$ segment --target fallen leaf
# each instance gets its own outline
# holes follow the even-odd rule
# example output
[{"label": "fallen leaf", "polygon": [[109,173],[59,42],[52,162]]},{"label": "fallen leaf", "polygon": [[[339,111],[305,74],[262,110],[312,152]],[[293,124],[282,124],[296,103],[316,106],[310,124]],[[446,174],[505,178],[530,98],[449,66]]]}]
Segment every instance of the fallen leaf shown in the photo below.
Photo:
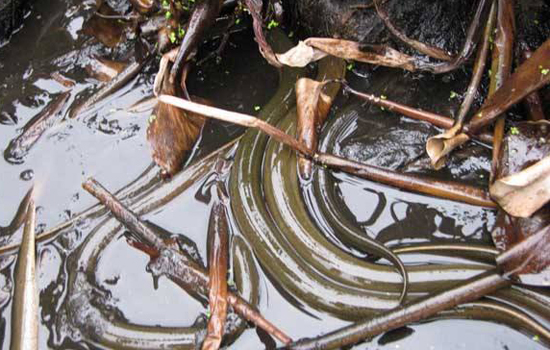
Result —
[{"label": "fallen leaf", "polygon": [[[186,111],[163,102],[159,101],[148,121],[147,134],[147,138],[152,150],[152,155],[154,162],[162,168],[168,175],[173,176],[182,168],[184,160],[198,138],[204,124],[205,120],[202,116]],[[175,94],[175,89],[166,87],[168,79],[165,79],[165,86],[162,93]],[[209,104],[208,102],[199,98],[193,98],[194,101]]]},{"label": "fallen leaf", "polygon": [[304,41],[300,41],[297,46],[294,47],[285,53],[283,54],[275,54],[279,62],[285,65],[293,67],[306,67],[309,63],[314,62],[327,56],[328,54],[320,50],[314,48],[308,45]]},{"label": "fallen leaf", "polygon": [[550,155],[536,163],[517,173],[497,180],[490,188],[490,192],[493,199],[509,214],[513,216],[524,217],[528,217],[547,203],[550,199]]}]

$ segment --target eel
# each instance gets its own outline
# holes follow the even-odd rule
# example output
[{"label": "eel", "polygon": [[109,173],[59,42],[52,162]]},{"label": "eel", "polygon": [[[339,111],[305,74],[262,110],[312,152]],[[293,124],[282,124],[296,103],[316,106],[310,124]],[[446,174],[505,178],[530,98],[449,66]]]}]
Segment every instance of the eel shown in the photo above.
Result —
[{"label": "eel", "polygon": [[[340,251],[319,232],[313,223],[307,223],[307,216],[299,213],[303,211],[303,199],[298,198],[301,191],[297,176],[296,153],[253,130],[249,130],[240,142],[230,180],[230,194],[233,212],[240,231],[250,243],[262,267],[273,283],[283,290],[292,303],[299,308],[310,313],[324,312],[344,320],[357,320],[374,315],[379,311],[395,307],[399,296],[398,275],[390,267],[373,264],[351,257]],[[411,298],[426,295],[436,289],[443,289],[458,279],[463,279],[485,271],[488,265],[458,264],[454,265],[429,265],[409,267]],[[292,92],[264,107],[260,115],[267,121],[274,124],[279,121],[278,127],[292,134],[295,118],[292,108]],[[515,287],[499,293],[498,299],[504,301],[515,299],[516,305],[520,304],[538,315],[538,319],[524,327],[532,332],[544,328],[538,321],[547,322],[548,300],[543,298],[545,302],[528,304],[531,297],[523,289]],[[487,307],[472,307],[473,303],[444,312],[444,317],[486,319]],[[281,84],[298,73],[289,69],[282,71]],[[513,321],[507,321],[504,310],[498,321],[514,326],[521,317]],[[486,256],[492,254],[481,249],[477,252]],[[499,311],[508,306],[499,303]],[[352,268],[342,272],[342,266]],[[330,258],[326,259],[322,255],[327,253]],[[370,281],[359,287],[359,283]],[[513,310],[505,310],[511,315]]]},{"label": "eel", "polygon": [[[333,246],[312,223],[306,224],[310,232],[299,229],[307,223],[302,222],[288,226],[288,222],[275,222],[271,213],[264,196],[270,194],[269,187],[277,189],[278,183],[262,185],[263,180],[271,181],[266,175],[273,171],[280,173],[279,180],[292,182],[296,193],[301,192],[297,181],[292,180],[297,174],[288,169],[283,172],[276,167],[295,163],[296,154],[276,145],[277,152],[265,153],[268,137],[250,129],[244,136],[239,145],[230,180],[230,192],[233,211],[240,230],[250,243],[263,268],[288,294],[313,309],[323,311],[342,319],[353,320],[371,315],[377,311],[397,306],[400,287],[399,276],[391,267],[373,264],[350,256]],[[409,272],[410,278],[415,281],[410,291],[420,296],[436,288],[443,288],[452,280],[468,278],[487,269],[482,265],[459,265],[410,267]],[[290,112],[294,103],[294,91],[274,99],[261,110],[260,117],[275,125],[280,119],[295,120],[295,114]],[[280,85],[294,83],[301,72],[295,69],[283,68]],[[270,158],[277,158],[277,166],[263,170]],[[275,190],[277,194],[288,193],[289,186],[285,184],[285,191]],[[313,249],[313,253],[299,249],[306,246]],[[434,274],[447,276],[440,280],[434,279]],[[291,206],[305,205],[294,200]],[[322,254],[330,254],[330,259],[324,259]],[[279,205],[286,200],[278,200]],[[275,48],[279,52],[285,49]]]}]

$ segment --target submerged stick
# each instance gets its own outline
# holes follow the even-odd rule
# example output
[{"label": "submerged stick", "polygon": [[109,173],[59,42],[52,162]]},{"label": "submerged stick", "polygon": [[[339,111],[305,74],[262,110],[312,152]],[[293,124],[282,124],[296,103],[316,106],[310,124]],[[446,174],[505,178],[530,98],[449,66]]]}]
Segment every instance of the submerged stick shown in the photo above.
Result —
[{"label": "submerged stick", "polygon": [[35,202],[31,199],[27,211],[27,219],[24,230],[22,243],[19,252],[15,268],[15,287],[12,305],[11,342],[10,349],[15,350],[34,350],[38,349],[38,336],[39,314],[38,308],[39,302],[39,294],[36,273],[35,232],[36,218]]},{"label": "submerged stick", "polygon": [[[195,288],[197,292],[204,295],[208,294],[209,279],[207,273],[201,268],[197,264],[193,264],[186,259],[177,251],[168,246],[164,241],[157,236],[155,232],[139,219],[137,215],[128,209],[100,184],[95,179],[91,178],[83,183],[83,188],[99,200],[104,205],[108,208],[117,219],[142,241],[153,248],[157,252],[156,256],[167,258],[174,269],[170,268],[167,271],[169,278],[179,285],[184,284],[192,288]],[[241,316],[267,332],[285,344],[289,343],[293,340],[267,320],[246,301],[239,296],[231,292],[228,292],[227,300],[236,312]],[[183,273],[174,274],[175,269]]]},{"label": "submerged stick", "polygon": [[213,107],[198,104],[172,96],[162,95],[158,98],[164,102],[175,106],[204,116],[234,123],[243,126],[256,128],[278,141],[290,147],[304,156],[310,158],[319,163],[339,170],[346,171],[355,175],[372,181],[376,181],[421,193],[460,201],[471,204],[489,207],[497,206],[490,198],[487,192],[481,189],[466,185],[450,182],[422,178],[418,176],[403,174],[369,165],[352,161],[333,155],[315,152],[291,136],[279,129],[257,118],[239,113],[227,111]]},{"label": "submerged stick", "polygon": [[146,58],[140,60],[138,59],[130,64],[122,71],[118,74],[91,96],[82,104],[73,109],[69,114],[70,118],[75,118],[86,114],[98,103],[124,86],[139,73],[152,55],[149,54]]}]

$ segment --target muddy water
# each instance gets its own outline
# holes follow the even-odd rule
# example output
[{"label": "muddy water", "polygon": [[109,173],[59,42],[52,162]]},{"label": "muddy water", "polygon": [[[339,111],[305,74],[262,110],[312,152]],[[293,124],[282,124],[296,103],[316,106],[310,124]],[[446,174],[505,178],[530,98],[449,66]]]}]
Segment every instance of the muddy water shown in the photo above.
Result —
[{"label": "muddy water", "polygon": [[[145,134],[148,112],[130,114],[125,109],[151,94],[156,60],[144,68],[143,72],[113,96],[103,101],[93,115],[85,120],[65,120],[45,133],[21,164],[12,164],[0,157],[0,227],[10,223],[21,198],[33,183],[38,189],[37,199],[39,231],[54,226],[93,204],[95,200],[79,187],[85,178],[93,176],[111,190],[120,188],[139,176],[151,163]],[[2,151],[29,120],[66,89],[49,76],[56,71],[76,81],[65,114],[75,100],[85,98],[100,84],[86,75],[84,68],[93,56],[120,55],[91,40],[81,32],[82,25],[93,10],[93,2],[50,1],[36,3],[25,25],[0,52],[0,143]],[[327,174],[327,180],[344,214],[370,235],[391,245],[434,241],[487,242],[494,219],[494,212],[404,192],[339,173]],[[341,96],[332,116],[338,118],[324,134],[337,133],[338,144],[334,151],[351,158],[382,166],[447,178],[460,178],[474,184],[483,184],[488,175],[488,150],[479,145],[453,159],[450,170],[436,174],[427,169],[422,158],[422,145],[436,130],[424,124],[405,120],[374,107],[364,106],[358,101]],[[112,312],[131,323],[154,326],[188,326],[206,309],[166,279],[160,279],[157,290],[146,268],[148,257],[125,244],[125,239],[116,239],[104,251],[91,279],[98,282],[96,293],[107,295]],[[232,35],[221,61],[211,60],[192,72],[189,84],[191,93],[210,99],[219,107],[254,114],[256,107],[265,105],[277,87],[277,75],[259,56],[250,31],[243,31]],[[482,321],[442,320],[413,326],[379,337],[357,349],[388,349],[407,348],[453,349],[472,348],[495,349],[543,348],[537,342],[507,327]],[[40,348],[90,348],[79,336],[54,323],[65,293],[68,273],[77,267],[66,262],[66,257],[76,250],[96,223],[83,222],[48,245],[39,245],[39,284],[41,292]],[[348,73],[348,78],[359,88],[449,115],[460,102],[449,99],[450,93],[464,88],[466,76],[459,73],[436,79],[413,76],[381,69],[371,72],[360,66]],[[296,338],[320,334],[347,323],[314,310],[300,308],[262,273],[259,287],[261,295],[260,310],[270,320]],[[208,192],[200,181],[167,205],[152,212],[145,217],[172,232],[182,232],[196,243],[203,258],[206,254],[206,233],[210,208]],[[241,129],[226,124],[209,122],[192,158],[196,160],[242,133]],[[0,348],[8,348],[10,339],[11,302],[0,310]],[[252,349],[265,347],[256,329],[250,328],[230,348]],[[10,292],[14,264],[1,271],[0,287]],[[323,222],[313,200],[310,209],[321,227]],[[202,52],[215,49],[216,42],[203,44]],[[412,263],[433,258],[412,256],[406,258]],[[335,243],[356,254],[361,255],[344,246],[335,238]],[[124,51],[130,51],[132,46],[126,43]]]}]

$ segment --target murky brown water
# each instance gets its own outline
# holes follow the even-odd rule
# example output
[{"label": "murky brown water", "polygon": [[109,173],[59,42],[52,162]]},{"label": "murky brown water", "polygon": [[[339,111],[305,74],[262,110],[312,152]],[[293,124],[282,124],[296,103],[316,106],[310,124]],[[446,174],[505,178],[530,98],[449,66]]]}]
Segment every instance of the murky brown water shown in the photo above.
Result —
[{"label": "murky brown water", "polygon": [[[9,224],[21,199],[33,183],[38,187],[38,220],[40,231],[50,228],[95,203],[95,199],[81,189],[82,181],[92,175],[112,191],[122,187],[140,175],[151,162],[145,134],[148,113],[130,114],[124,109],[151,94],[156,62],[146,66],[142,73],[114,95],[101,103],[96,115],[86,121],[67,120],[50,129],[31,150],[22,164],[12,164],[0,158],[0,226]],[[2,150],[19,133],[21,127],[66,88],[50,78],[51,72],[58,72],[77,81],[70,102],[97,86],[98,82],[85,76],[84,68],[93,55],[109,55],[111,51],[95,43],[80,32],[84,20],[93,10],[93,2],[64,1],[36,2],[25,25],[0,52],[0,132]],[[495,218],[492,211],[401,191],[336,172],[327,177],[344,213],[363,230],[389,244],[442,241],[487,242]],[[421,159],[413,164],[409,161],[421,156],[423,144],[436,130],[424,124],[397,117],[375,107],[363,106],[358,101],[341,97],[334,112],[340,117],[328,132],[339,132],[336,152],[351,158],[394,169],[403,169],[445,178],[460,178],[474,184],[483,184],[488,175],[488,150],[480,146],[455,158],[447,171],[437,174],[423,168]],[[166,279],[161,279],[156,291],[146,267],[149,258],[118,238],[103,251],[94,275],[101,289],[109,294],[109,303],[129,322],[142,325],[189,326],[205,309]],[[253,114],[256,106],[264,106],[276,89],[278,75],[259,56],[251,32],[243,31],[232,36],[220,62],[210,61],[192,73],[189,85],[191,93],[213,100],[216,106]],[[519,349],[543,347],[523,334],[505,326],[480,321],[440,320],[412,326],[355,347],[359,349],[464,349]],[[54,321],[67,287],[67,271],[75,267],[64,259],[80,245],[97,222],[85,222],[46,245],[39,245],[39,282],[41,294],[40,348],[88,348],[87,343],[79,343],[79,336],[65,331]],[[465,76],[459,73],[436,79],[415,77],[381,69],[371,73],[360,67],[347,76],[357,87],[447,115],[459,102],[449,101],[449,93],[465,87]],[[264,316],[296,338],[321,334],[348,323],[306,307],[302,312],[266,275],[260,274],[260,310]],[[182,232],[196,242],[202,256],[206,256],[206,234],[210,207],[205,195],[200,181],[168,204],[144,217],[171,232]],[[240,128],[210,121],[192,158],[196,160],[243,132]],[[0,311],[0,348],[9,348],[11,302]],[[229,348],[251,349],[264,347],[255,329],[250,328]],[[13,264],[1,272],[0,287],[11,291]],[[309,208],[321,227],[324,223],[313,200]],[[425,263],[429,257],[406,257],[412,263]],[[202,51],[214,49],[216,43],[206,43]]]}]

